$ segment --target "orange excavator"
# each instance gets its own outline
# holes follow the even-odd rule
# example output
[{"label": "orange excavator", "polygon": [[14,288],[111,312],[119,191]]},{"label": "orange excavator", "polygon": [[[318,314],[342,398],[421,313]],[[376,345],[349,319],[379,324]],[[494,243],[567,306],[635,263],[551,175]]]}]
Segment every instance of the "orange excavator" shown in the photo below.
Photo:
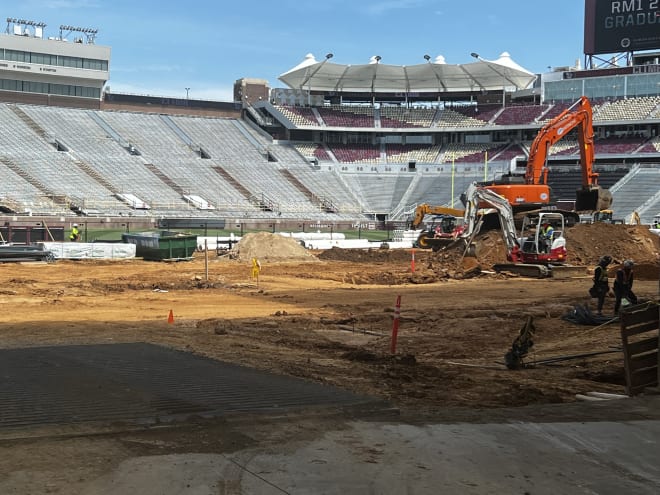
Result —
[{"label": "orange excavator", "polygon": [[530,150],[524,177],[516,176],[503,177],[503,180],[482,185],[487,188],[506,198],[512,206],[514,212],[543,208],[551,205],[547,160],[551,146],[563,138],[573,129],[577,129],[582,177],[582,187],[576,191],[575,211],[599,211],[609,208],[612,202],[612,194],[598,185],[599,174],[593,170],[595,157],[592,107],[588,99],[583,95],[579,100],[543,126],[530,146]]}]

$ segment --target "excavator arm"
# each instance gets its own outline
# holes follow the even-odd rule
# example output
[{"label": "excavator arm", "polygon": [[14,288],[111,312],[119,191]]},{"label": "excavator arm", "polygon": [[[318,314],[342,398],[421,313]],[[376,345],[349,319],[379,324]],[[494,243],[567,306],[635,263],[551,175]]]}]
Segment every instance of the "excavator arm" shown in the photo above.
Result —
[{"label": "excavator arm", "polygon": [[551,120],[542,128],[532,143],[530,149],[525,178],[527,185],[547,184],[548,167],[547,162],[551,146],[563,138],[573,129],[577,129],[580,157],[582,181],[582,188],[576,193],[576,210],[580,211],[589,210],[600,210],[608,208],[612,202],[612,197],[609,191],[601,189],[598,184],[599,174],[594,171],[593,166],[595,161],[593,119],[592,107],[587,97],[582,96],[578,101]]},{"label": "excavator arm", "polygon": [[588,98],[582,96],[578,101],[551,120],[541,129],[532,143],[530,149],[525,179],[527,184],[547,184],[547,175],[548,169],[546,165],[551,146],[563,138],[574,128],[578,128],[578,140],[580,148],[580,158],[582,166],[582,185],[597,185],[598,174],[593,172],[594,154],[594,137],[592,117],[592,108]]},{"label": "excavator arm", "polygon": [[462,237],[470,242],[479,232],[481,225],[480,217],[478,210],[485,205],[494,208],[497,212],[500,222],[503,237],[507,247],[507,251],[510,256],[518,251],[520,247],[516,234],[516,230],[512,208],[508,200],[504,197],[494,192],[487,188],[478,186],[476,183],[472,183],[466,191],[464,196],[466,205],[464,220],[465,230]]},{"label": "excavator arm", "polygon": [[612,204],[612,197],[610,191],[599,188],[598,181],[599,174],[593,168],[595,159],[594,144],[593,117],[592,108],[588,98],[583,96],[570,107],[566,109],[543,126],[530,146],[524,182],[495,183],[486,187],[507,198],[510,204],[517,207],[544,206],[550,202],[550,189],[548,185],[548,170],[547,161],[552,145],[564,138],[573,129],[577,130],[580,153],[582,184],[576,195],[576,210],[581,211],[588,210],[592,211],[606,209]]}]

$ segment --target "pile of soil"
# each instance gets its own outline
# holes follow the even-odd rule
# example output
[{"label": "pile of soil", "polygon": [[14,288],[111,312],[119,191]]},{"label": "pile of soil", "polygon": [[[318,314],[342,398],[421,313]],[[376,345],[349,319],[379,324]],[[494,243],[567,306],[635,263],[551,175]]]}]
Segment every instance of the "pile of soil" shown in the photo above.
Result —
[{"label": "pile of soil", "polygon": [[[320,260],[331,261],[366,262],[402,262],[406,263],[412,261],[412,249],[388,249],[384,248],[374,249],[347,249],[336,247],[321,252],[317,255]],[[415,250],[415,258],[425,258],[428,253],[420,250]]]},{"label": "pile of soil", "polygon": [[242,261],[249,261],[255,258],[260,261],[288,261],[311,262],[318,262],[317,258],[292,238],[266,232],[260,232],[258,233],[250,233],[243,236],[240,242],[233,247],[229,254],[230,257]]},{"label": "pile of soil", "polygon": [[[501,233],[499,229],[485,231],[476,237],[476,258],[466,255],[464,247],[460,245],[434,253],[430,250],[414,249],[415,270],[412,274],[412,249],[348,249],[334,248],[318,253],[318,259],[325,261],[358,262],[389,265],[375,278],[374,274],[360,276],[343,274],[325,275],[323,277],[356,283],[388,284],[417,283],[429,283],[450,279],[464,279],[479,275],[483,276],[502,277],[491,272],[494,264],[507,263],[507,250]],[[660,237],[651,233],[646,226],[602,224],[578,224],[569,228],[565,232],[570,265],[585,266],[585,276],[589,273],[602,255],[609,254],[614,260],[610,267],[611,277],[626,258],[635,261],[635,275],[638,280],[656,280],[660,271]]]},{"label": "pile of soil", "polygon": [[[636,278],[654,279],[658,277],[658,263],[660,259],[660,237],[654,234],[645,226],[597,223],[598,224],[577,224],[567,229],[564,233],[568,255],[568,263],[577,266],[592,267],[596,265],[600,257],[606,254],[612,256],[613,260],[610,270],[614,270],[626,260],[631,258],[635,263]],[[506,255],[507,251],[500,230],[490,230],[478,236],[475,241],[477,246],[477,259],[482,269],[488,269],[494,264],[507,262]]]}]

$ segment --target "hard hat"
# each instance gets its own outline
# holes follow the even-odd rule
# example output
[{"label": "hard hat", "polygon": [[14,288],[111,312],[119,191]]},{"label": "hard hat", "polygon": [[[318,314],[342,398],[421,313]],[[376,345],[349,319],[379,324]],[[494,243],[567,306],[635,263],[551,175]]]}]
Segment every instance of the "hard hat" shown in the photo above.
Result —
[{"label": "hard hat", "polygon": [[78,227],[78,225],[79,224],[75,223],[74,222],[73,227]]},{"label": "hard hat", "polygon": [[612,260],[611,256],[607,255],[605,255],[601,257],[599,263],[608,265],[609,264],[613,261]]},{"label": "hard hat", "polygon": [[623,264],[624,268],[631,268],[635,265],[634,264],[633,260],[627,259],[629,260],[625,260]]}]

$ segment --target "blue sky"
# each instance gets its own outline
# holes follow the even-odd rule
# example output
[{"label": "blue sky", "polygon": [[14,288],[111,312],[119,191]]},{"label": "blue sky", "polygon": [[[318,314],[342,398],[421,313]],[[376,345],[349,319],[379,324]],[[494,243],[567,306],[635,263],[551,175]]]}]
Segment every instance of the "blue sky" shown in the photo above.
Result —
[{"label": "blue sky", "polygon": [[332,62],[340,64],[366,64],[372,55],[381,55],[383,64],[408,65],[424,63],[423,54],[443,55],[449,64],[473,62],[470,52],[476,52],[486,59],[495,59],[506,50],[516,62],[532,72],[544,72],[549,67],[573,65],[578,58],[582,64],[584,2],[580,0],[555,0],[551,2],[508,0],[254,0],[245,2],[226,0],[153,1],[148,0],[23,0],[19,2],[4,2],[2,16],[46,22],[45,36],[58,36],[61,24],[99,29],[95,43],[112,47],[109,87],[114,92],[184,97],[188,86],[190,98],[231,101],[233,82],[242,77],[267,79],[272,87],[284,87],[277,76],[300,63],[308,52],[321,61],[328,52],[335,54]]}]

